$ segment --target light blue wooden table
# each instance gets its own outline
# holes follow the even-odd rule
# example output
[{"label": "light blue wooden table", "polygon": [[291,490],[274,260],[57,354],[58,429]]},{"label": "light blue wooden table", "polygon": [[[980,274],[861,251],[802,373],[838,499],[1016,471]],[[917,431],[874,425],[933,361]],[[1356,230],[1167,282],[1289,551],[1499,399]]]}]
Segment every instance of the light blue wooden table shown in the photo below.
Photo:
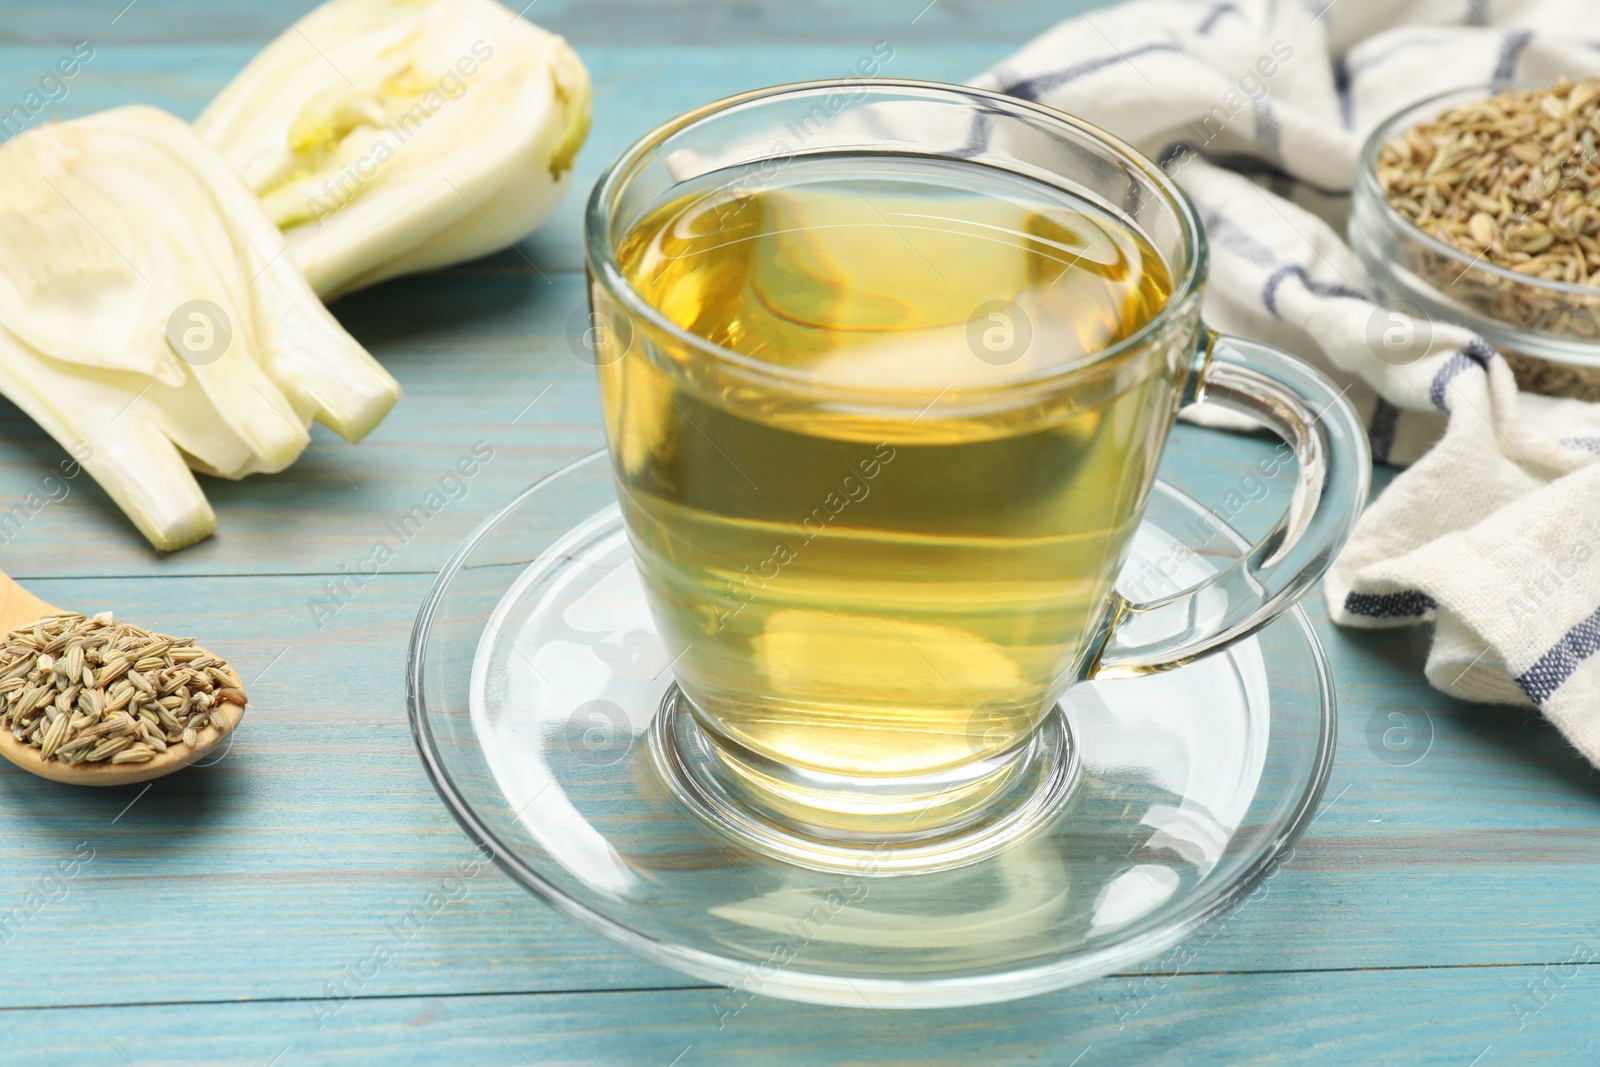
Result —
[{"label": "light blue wooden table", "polygon": [[[565,324],[581,299],[578,193],[518,251],[435,275],[399,281],[339,302],[334,311],[402,382],[407,396],[366,443],[350,447],[325,433],[287,474],[206,486],[221,519],[216,538],[172,557],[157,557],[86,478],[0,543],[0,565],[50,601],[87,612],[111,609],[169,632],[203,635],[238,663],[254,702],[232,753],[217,765],[126,791],[78,791],[0,772],[0,1065],[613,1064],[645,1067],[782,1064],[1013,1065],[1220,1064],[1595,1064],[1600,1057],[1600,794],[1593,771],[1529,712],[1453,703],[1421,683],[1422,633],[1346,634],[1328,626],[1320,599],[1307,603],[1337,670],[1342,739],[1325,806],[1285,867],[1247,903],[1160,962],[1059,993],[994,1007],[891,1015],[760,1000],[718,1029],[718,990],[643,962],[563,920],[490,868],[435,914],[425,903],[471,851],[423,776],[405,720],[402,671],[411,619],[437,567],[472,525],[535,479],[602,443],[592,371],[570,351]],[[683,109],[750,86],[841,73],[880,40],[895,48],[888,74],[961,81],[1075,9],[1067,0],[537,0],[528,15],[571,38],[596,78],[595,130],[578,166],[579,193],[630,139]],[[189,117],[309,0],[10,0],[0,5],[0,109],[19,99],[74,41],[89,40],[95,55],[53,110],[63,118],[137,100]],[[491,442],[495,459],[320,631],[309,603],[477,441]],[[1180,429],[1165,472],[1204,501],[1218,499],[1267,443]],[[39,485],[63,453],[8,404],[0,403],[0,509]],[[1415,763],[1382,759],[1367,730],[1394,711],[1431,730],[1431,748]],[[1259,529],[1283,503],[1282,487],[1241,519]]]}]

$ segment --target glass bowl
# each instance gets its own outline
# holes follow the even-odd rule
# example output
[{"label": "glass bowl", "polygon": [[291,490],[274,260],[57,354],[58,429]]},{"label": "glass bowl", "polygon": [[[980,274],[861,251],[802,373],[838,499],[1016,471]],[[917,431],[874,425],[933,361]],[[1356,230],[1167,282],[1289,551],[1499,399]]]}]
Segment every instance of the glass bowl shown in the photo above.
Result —
[{"label": "glass bowl", "polygon": [[1499,267],[1424,232],[1390,205],[1377,179],[1376,162],[1381,145],[1413,126],[1433,119],[1449,109],[1503,92],[1506,86],[1476,86],[1439,94],[1403,109],[1376,128],[1363,147],[1354,191],[1349,233],[1351,244],[1386,296],[1428,320],[1457,323],[1478,333],[1504,356],[1523,389],[1542,394],[1600,401],[1600,285],[1577,284],[1536,278]]}]

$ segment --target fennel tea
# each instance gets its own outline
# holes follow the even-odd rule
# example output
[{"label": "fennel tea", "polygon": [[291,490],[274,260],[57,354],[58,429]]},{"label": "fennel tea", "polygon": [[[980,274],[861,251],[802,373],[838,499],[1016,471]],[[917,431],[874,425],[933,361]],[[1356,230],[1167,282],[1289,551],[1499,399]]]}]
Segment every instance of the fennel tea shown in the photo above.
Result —
[{"label": "fennel tea", "polygon": [[927,773],[1003,749],[1029,731],[1091,655],[1187,369],[1188,351],[1160,339],[1094,358],[1150,321],[1170,297],[1172,276],[1141,233],[1095,204],[1006,171],[949,159],[840,156],[796,157],[760,172],[719,172],[680,186],[626,231],[615,256],[631,287],[675,325],[725,352],[643,325],[600,355],[603,401],[619,491],[642,577],[680,682],[707,729],[746,750],[798,767],[864,777]]}]

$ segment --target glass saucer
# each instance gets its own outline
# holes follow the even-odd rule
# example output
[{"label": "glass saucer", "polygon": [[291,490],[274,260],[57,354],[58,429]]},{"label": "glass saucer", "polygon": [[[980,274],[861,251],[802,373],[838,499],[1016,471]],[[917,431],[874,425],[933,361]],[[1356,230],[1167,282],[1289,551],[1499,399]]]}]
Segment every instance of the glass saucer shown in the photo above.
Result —
[{"label": "glass saucer", "polygon": [[[1246,640],[1170,672],[1076,685],[1058,709],[1073,748],[1070,780],[1026,834],[957,868],[904,871],[885,863],[820,869],[752,848],[685,808],[664,780],[652,751],[652,723],[674,690],[670,654],[657,637],[620,520],[606,455],[599,451],[538,482],[479,527],[446,564],[419,613],[409,650],[408,695],[413,730],[427,771],[453,815],[505,870],[561,913],[653,961],[726,986],[730,1014],[756,993],[837,1005],[910,1008],[979,1004],[1033,995],[1122,969],[1165,951],[1247,894],[1308,823],[1322,794],[1334,752],[1334,702],[1326,658],[1298,607]],[[1194,585],[1241,554],[1247,544],[1179,490],[1158,481],[1122,580],[1139,600]]]}]

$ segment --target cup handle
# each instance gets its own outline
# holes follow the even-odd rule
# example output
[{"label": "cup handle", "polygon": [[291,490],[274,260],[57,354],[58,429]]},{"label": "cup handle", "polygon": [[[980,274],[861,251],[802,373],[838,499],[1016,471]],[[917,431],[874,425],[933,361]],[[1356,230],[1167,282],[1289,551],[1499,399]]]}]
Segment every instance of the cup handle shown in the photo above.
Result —
[{"label": "cup handle", "polygon": [[1218,335],[1204,328],[1199,355],[1204,364],[1187,399],[1211,403],[1255,417],[1293,446],[1299,467],[1293,499],[1274,529],[1239,561],[1198,586],[1151,602],[1133,603],[1116,594],[1107,625],[1108,637],[1086,677],[1103,678],[1141,675],[1176,667],[1247,636],[1271,621],[1313,588],[1348,538],[1366,502],[1370,484],[1370,451],[1366,433],[1353,408],[1331,381],[1311,366],[1273,347],[1237,337]]}]

